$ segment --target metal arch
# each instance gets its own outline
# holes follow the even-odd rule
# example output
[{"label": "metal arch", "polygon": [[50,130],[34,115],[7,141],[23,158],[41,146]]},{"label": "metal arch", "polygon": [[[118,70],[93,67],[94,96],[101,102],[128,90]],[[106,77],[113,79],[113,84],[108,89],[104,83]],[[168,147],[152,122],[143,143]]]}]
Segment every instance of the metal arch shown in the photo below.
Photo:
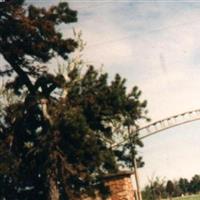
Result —
[{"label": "metal arch", "polygon": [[157,121],[139,129],[134,132],[139,132],[139,138],[142,139],[146,138],[157,133],[165,130],[171,128],[187,123],[189,123],[193,121],[200,120],[200,109],[196,109],[198,110],[194,110],[186,112],[176,115],[166,118],[162,120]]},{"label": "metal arch", "polygon": [[[189,111],[163,119],[152,123],[145,126],[133,131],[133,135],[134,134],[138,133],[139,137],[139,139],[144,139],[164,130],[168,129],[184,124],[192,122],[198,120],[200,120],[200,109],[196,109],[196,110]],[[117,147],[121,145],[127,141],[128,140],[125,140],[118,143],[112,145],[112,147]]]}]

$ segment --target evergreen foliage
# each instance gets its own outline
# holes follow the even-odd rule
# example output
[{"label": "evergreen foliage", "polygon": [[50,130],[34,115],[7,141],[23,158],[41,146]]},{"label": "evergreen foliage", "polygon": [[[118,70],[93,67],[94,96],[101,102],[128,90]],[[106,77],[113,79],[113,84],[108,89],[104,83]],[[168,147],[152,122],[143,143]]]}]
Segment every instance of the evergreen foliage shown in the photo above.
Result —
[{"label": "evergreen foliage", "polygon": [[171,180],[168,180],[166,187],[166,191],[168,194],[170,199],[172,199],[172,196],[175,189],[174,184]]},{"label": "evergreen foliage", "polygon": [[[108,74],[97,71],[93,66],[89,66],[83,71],[81,61],[73,62],[68,61],[65,74],[60,71],[52,74],[44,64],[56,56],[60,56],[67,61],[68,55],[78,47],[79,41],[72,39],[64,39],[56,27],[62,23],[71,23],[77,21],[77,13],[69,8],[68,3],[61,3],[57,6],[53,6],[48,9],[23,6],[24,0],[6,2],[0,10],[0,52],[7,64],[1,67],[0,75],[10,77],[5,86],[8,91],[13,91],[11,98],[15,100],[3,106],[1,111],[0,132],[0,199],[12,200],[51,199],[49,200],[78,199],[84,195],[95,196],[95,190],[99,190],[102,195],[108,194],[102,178],[104,174],[116,172],[123,167],[132,167],[132,157],[137,155],[136,146],[143,146],[137,135],[132,134],[133,128],[137,128],[137,121],[145,117],[146,101],[140,102],[141,91],[136,87],[128,93],[125,84],[125,80],[117,74],[112,82],[108,82]],[[113,149],[111,143],[117,143],[120,139],[127,139],[123,146]],[[140,157],[137,164],[142,163]],[[5,98],[1,101],[5,104]]]},{"label": "evergreen foliage", "polygon": [[178,182],[179,185],[181,190],[182,190],[182,191],[184,195],[188,193],[189,191],[189,187],[190,183],[189,182],[186,178],[180,178]]}]

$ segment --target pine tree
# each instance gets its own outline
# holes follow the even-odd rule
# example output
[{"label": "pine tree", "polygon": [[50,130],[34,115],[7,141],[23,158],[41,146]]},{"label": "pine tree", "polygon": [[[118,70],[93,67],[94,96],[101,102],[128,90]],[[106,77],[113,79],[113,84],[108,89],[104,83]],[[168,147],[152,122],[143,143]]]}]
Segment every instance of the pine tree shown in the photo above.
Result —
[{"label": "pine tree", "polygon": [[168,193],[169,197],[170,200],[172,199],[172,195],[174,191],[175,187],[174,189],[174,184],[170,179],[167,183],[166,188],[166,192]]},{"label": "pine tree", "polygon": [[[1,76],[11,76],[4,87],[11,92],[12,101],[2,107],[0,126],[0,152],[1,156],[0,173],[0,199],[45,199],[56,200],[79,199],[84,195],[94,196],[97,189],[102,194],[108,194],[102,178],[104,174],[116,172],[122,167],[131,167],[132,157],[137,155],[136,146],[142,146],[142,142],[138,138],[137,134],[133,135],[132,130],[138,127],[137,121],[145,117],[146,101],[140,101],[141,91],[136,87],[128,93],[125,85],[125,81],[118,73],[112,82],[108,82],[108,74],[99,72],[92,65],[82,70],[83,64],[81,60],[69,60],[67,55],[80,46],[79,40],[69,39],[63,39],[62,35],[56,28],[59,24],[77,22],[77,13],[69,8],[68,3],[61,3],[48,9],[31,6],[25,7],[22,0],[6,2],[0,10],[0,52],[7,64],[1,67]],[[44,65],[56,55],[66,60],[65,72],[50,73]],[[118,143],[120,138],[125,139],[129,138],[123,145],[112,149],[112,143]]]},{"label": "pine tree", "polygon": [[190,183],[189,183],[188,179],[184,178],[180,178],[178,182],[179,186],[182,191],[184,195],[188,193],[189,193],[189,187]]},{"label": "pine tree", "polygon": [[200,190],[200,175],[195,174],[192,178],[189,184],[189,191],[194,194],[198,193]]}]

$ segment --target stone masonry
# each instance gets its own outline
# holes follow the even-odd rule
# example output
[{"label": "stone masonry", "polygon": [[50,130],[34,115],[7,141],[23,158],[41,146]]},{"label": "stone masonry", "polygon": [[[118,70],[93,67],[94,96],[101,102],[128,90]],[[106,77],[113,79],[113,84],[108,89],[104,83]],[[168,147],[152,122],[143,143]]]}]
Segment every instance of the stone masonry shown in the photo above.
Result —
[{"label": "stone masonry", "polygon": [[[131,180],[131,175],[134,173],[125,171],[126,172],[122,172],[115,174],[111,174],[104,177],[105,180],[105,184],[110,188],[111,194],[111,196],[106,200],[135,200],[135,193]],[[95,199],[90,199],[92,198],[83,199],[86,200],[101,200],[100,196]]]},{"label": "stone masonry", "polygon": [[119,172],[121,173],[111,175],[106,177],[105,178],[106,183],[109,187],[111,192],[111,195],[110,200],[135,200],[133,186],[131,181],[131,177],[132,173],[130,172]]}]

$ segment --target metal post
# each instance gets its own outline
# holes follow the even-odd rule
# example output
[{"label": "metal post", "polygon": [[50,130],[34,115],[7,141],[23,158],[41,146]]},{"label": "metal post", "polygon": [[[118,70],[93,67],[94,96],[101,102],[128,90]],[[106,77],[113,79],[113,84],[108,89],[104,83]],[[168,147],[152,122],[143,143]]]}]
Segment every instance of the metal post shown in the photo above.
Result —
[{"label": "metal post", "polygon": [[137,165],[135,157],[134,156],[133,162],[134,160],[134,171],[136,183],[137,190],[137,194],[138,200],[142,200],[141,190],[140,189],[139,178],[137,169]]},{"label": "metal post", "polygon": [[137,155],[134,155],[134,151],[133,142],[131,136],[132,132],[131,134],[130,126],[128,126],[129,141],[130,141],[131,146],[131,150],[132,164],[132,168],[134,168],[134,171],[136,183],[137,190],[136,195],[137,200],[142,200],[142,197],[140,189],[139,178],[137,170],[137,164],[135,156]]}]

